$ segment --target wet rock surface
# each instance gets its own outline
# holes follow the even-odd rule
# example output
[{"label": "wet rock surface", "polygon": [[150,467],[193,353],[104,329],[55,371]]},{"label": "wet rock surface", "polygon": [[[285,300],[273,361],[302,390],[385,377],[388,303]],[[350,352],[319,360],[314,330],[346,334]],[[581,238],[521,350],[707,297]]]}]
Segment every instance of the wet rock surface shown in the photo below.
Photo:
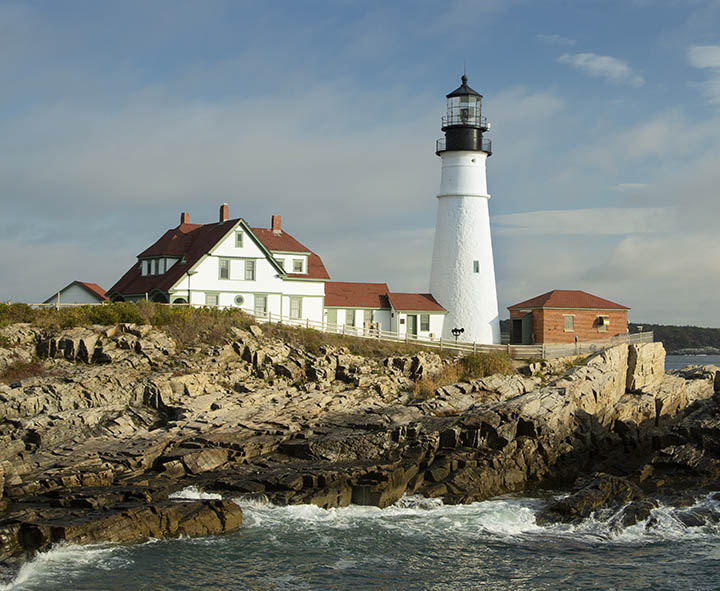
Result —
[{"label": "wet rock surface", "polygon": [[[355,503],[386,507],[408,493],[440,498],[449,503],[465,503],[513,492],[569,487],[581,476],[576,493],[548,507],[542,519],[568,521],[626,502],[625,523],[646,519],[657,495],[672,496],[688,489],[716,488],[720,477],[720,409],[715,394],[720,385],[720,369],[709,366],[664,375],[664,353],[658,345],[619,345],[591,356],[584,364],[559,364],[554,379],[523,375],[495,376],[439,388],[430,399],[418,399],[411,393],[414,380],[439,372],[445,362],[432,353],[375,360],[350,354],[346,349],[326,346],[314,352],[266,338],[261,328],[236,329],[231,343],[180,351],[163,332],[134,325],[74,329],[51,335],[20,325],[0,330],[12,344],[12,355],[41,356],[48,372],[15,385],[0,383],[0,559],[25,555],[62,539],[79,543],[108,540],[127,542],[152,537],[220,534],[240,527],[241,511],[230,499],[245,495],[265,498],[276,504],[310,503],[329,508]],[[174,501],[167,495],[191,485],[220,493],[224,501]]]}]

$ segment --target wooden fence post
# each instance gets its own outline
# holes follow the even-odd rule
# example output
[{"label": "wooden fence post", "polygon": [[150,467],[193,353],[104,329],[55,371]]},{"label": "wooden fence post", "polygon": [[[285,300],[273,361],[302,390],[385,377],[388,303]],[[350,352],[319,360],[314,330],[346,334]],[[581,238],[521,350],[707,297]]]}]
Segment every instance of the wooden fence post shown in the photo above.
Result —
[{"label": "wooden fence post", "polygon": [[442,337],[440,337],[439,346],[440,350],[444,349],[443,348],[443,341]]}]

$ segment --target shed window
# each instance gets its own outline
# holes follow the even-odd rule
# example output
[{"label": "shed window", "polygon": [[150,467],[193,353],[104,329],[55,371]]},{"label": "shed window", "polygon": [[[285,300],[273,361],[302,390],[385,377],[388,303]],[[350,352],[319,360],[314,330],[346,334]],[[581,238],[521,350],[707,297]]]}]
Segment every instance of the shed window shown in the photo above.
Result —
[{"label": "shed window", "polygon": [[607,316],[598,316],[597,320],[598,328],[598,332],[607,332],[609,324],[609,317]]},{"label": "shed window", "polygon": [[574,316],[572,315],[565,315],[563,316],[564,322],[564,331],[567,332],[574,332]]},{"label": "shed window", "polygon": [[244,267],[244,279],[250,281],[255,280],[255,260],[245,260]]},{"label": "shed window", "polygon": [[420,330],[423,331],[429,331],[430,329],[430,315],[428,314],[421,314],[420,317]]}]

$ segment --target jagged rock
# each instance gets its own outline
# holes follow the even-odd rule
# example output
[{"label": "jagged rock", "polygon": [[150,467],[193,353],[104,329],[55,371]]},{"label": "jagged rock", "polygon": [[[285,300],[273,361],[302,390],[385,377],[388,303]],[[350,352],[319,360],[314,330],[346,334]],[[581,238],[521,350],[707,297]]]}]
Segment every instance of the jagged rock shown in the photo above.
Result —
[{"label": "jagged rock", "polygon": [[631,501],[636,501],[644,497],[641,489],[635,484],[626,479],[606,474],[599,474],[592,481],[577,492],[553,503],[539,514],[536,519],[539,524],[559,521],[563,522],[580,521],[599,509],[611,506],[620,506]]},{"label": "jagged rock", "polygon": [[101,511],[68,512],[52,511],[24,515],[22,519],[0,523],[0,560],[23,552],[28,555],[48,549],[51,545],[62,541],[71,544],[87,544],[110,541],[123,543],[144,541],[150,538],[160,539],[172,537],[192,537],[216,535],[233,531],[239,528],[242,522],[242,510],[233,501],[212,501],[174,502],[170,501],[158,502],[131,507],[122,506],[107,508]]},{"label": "jagged rock", "polygon": [[629,344],[628,350],[627,390],[631,392],[653,392],[661,383],[664,375],[665,353],[662,343]]},{"label": "jagged rock", "polygon": [[[66,360],[55,336],[55,355],[47,362],[52,374],[26,381],[17,390],[0,383],[0,463],[3,469],[7,518],[43,509],[25,532],[41,531],[55,516],[77,509],[114,511],[120,488],[138,485],[155,490],[176,490],[192,484],[208,489],[262,495],[277,503],[314,503],[327,507],[344,506],[352,501],[387,506],[405,493],[444,497],[445,502],[469,502],[550,483],[557,487],[590,470],[613,470],[636,477],[649,490],[689,483],[708,484],[720,473],[720,411],[713,395],[719,371],[709,368],[664,377],[651,392],[627,393],[629,348],[622,344],[591,357],[585,366],[562,364],[562,377],[551,382],[521,375],[495,376],[441,388],[434,399],[419,402],[411,395],[412,379],[439,371],[442,361],[433,354],[391,357],[382,361],[349,354],[348,349],[325,346],[311,352],[263,335],[261,330],[234,330],[231,345],[188,348],[176,353],[153,328],[88,328],[107,365],[78,363],[79,340],[73,338],[74,361]],[[124,500],[128,510],[165,501],[157,496]],[[632,513],[640,520],[644,510],[639,503]],[[134,529],[132,511],[122,518]],[[80,491],[81,487],[104,485],[108,488]],[[6,534],[13,537],[10,521],[5,522]],[[32,353],[32,345],[13,347]]]}]

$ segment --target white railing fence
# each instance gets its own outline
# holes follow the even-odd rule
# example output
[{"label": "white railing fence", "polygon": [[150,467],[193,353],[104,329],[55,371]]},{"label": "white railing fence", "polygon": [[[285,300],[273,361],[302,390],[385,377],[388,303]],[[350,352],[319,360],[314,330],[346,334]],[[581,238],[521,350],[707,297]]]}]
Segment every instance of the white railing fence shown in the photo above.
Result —
[{"label": "white railing fence", "polygon": [[[317,330],[329,334],[407,344],[468,354],[473,353],[502,352],[507,353],[511,358],[519,360],[546,359],[583,354],[589,354],[620,343],[642,343],[655,341],[653,332],[646,332],[613,336],[608,340],[593,342],[521,345],[515,344],[483,344],[428,337],[382,330],[375,325],[359,327],[343,324],[335,324],[268,313],[264,315],[254,315],[252,310],[242,309],[244,313],[254,317],[258,323],[276,323],[301,328]],[[27,304],[35,308],[63,308],[103,304],[102,303],[78,304],[54,302],[39,304]],[[190,304],[159,304],[175,307],[186,307]]]}]

